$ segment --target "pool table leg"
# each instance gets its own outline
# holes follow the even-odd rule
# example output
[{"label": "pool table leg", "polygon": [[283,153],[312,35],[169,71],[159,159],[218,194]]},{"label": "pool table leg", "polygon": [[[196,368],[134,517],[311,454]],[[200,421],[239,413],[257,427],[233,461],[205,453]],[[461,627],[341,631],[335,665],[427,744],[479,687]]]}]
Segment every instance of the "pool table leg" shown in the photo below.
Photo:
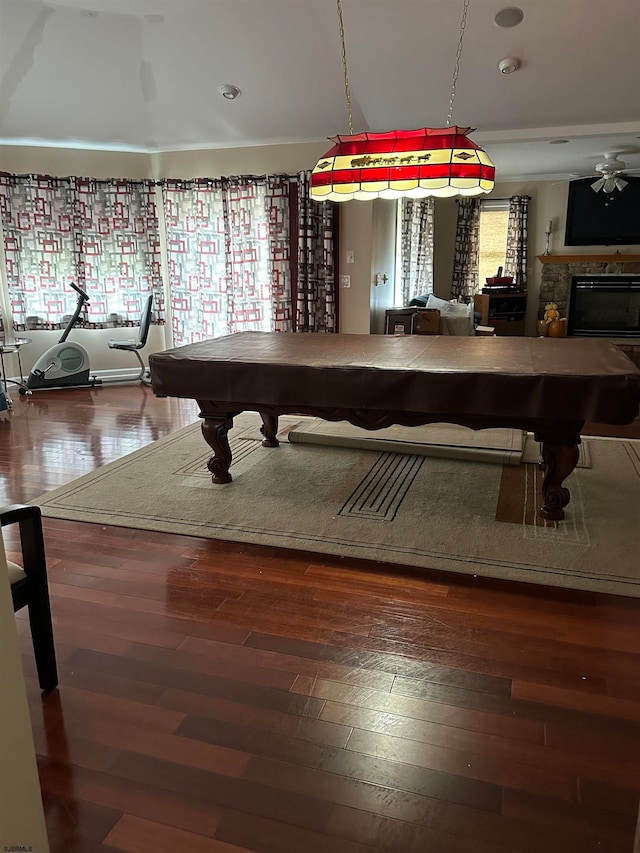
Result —
[{"label": "pool table leg", "polygon": [[261,411],[260,415],[263,423],[259,430],[263,434],[262,447],[275,447],[279,446],[279,441],[276,436],[278,429],[278,417],[270,414],[262,413]]},{"label": "pool table leg", "polygon": [[229,469],[232,459],[232,454],[228,439],[228,431],[233,427],[233,417],[238,413],[226,413],[214,416],[205,415],[201,427],[202,433],[204,438],[214,452],[207,464],[207,468],[212,474],[212,483],[217,484],[231,483],[232,479]]},{"label": "pool table leg", "polygon": [[542,442],[541,453],[542,457],[541,466],[545,472],[542,487],[543,505],[539,511],[539,515],[546,519],[553,520],[561,520],[565,517],[564,509],[570,501],[570,493],[568,489],[562,486],[563,481],[570,475],[576,466],[579,458],[579,447],[580,439],[565,443],[557,443],[535,437]]}]

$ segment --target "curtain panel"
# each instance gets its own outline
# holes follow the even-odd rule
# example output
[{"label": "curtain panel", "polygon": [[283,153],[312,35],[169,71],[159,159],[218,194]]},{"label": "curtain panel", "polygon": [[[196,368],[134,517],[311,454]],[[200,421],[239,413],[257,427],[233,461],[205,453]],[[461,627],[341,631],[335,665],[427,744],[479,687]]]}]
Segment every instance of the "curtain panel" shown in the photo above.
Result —
[{"label": "curtain panel", "polygon": [[286,175],[259,178],[239,177],[218,179],[166,180],[163,187],[174,345],[180,345],[241,331],[288,331],[292,329],[292,310],[290,264],[289,179]]},{"label": "curtain panel", "polygon": [[402,305],[407,305],[414,297],[433,292],[434,222],[435,201],[433,197],[422,199],[402,198],[401,203],[401,232],[400,236],[401,252],[401,291]]},{"label": "curtain panel", "polygon": [[90,298],[82,320],[89,327],[102,327],[137,324],[147,294],[154,293],[155,322],[163,322],[164,313],[158,217],[155,202],[154,184],[150,181],[100,180],[73,177],[67,178],[34,175],[24,176],[0,174],[0,213],[3,228],[9,297],[16,330],[63,327],[75,308],[77,294],[67,285],[72,281],[86,291]]},{"label": "curtain panel", "polygon": [[329,202],[316,202],[310,198],[310,171],[300,171],[297,178],[297,250],[296,303],[296,332],[337,332],[337,318],[334,247],[335,206]]},{"label": "curtain panel", "polygon": [[[5,244],[9,304],[16,330],[62,328],[75,309],[76,298],[68,283],[75,282],[91,297],[80,320],[86,328],[137,324],[147,293],[153,292],[156,322],[164,322],[164,293],[171,302],[173,344],[178,345],[243,330],[337,332],[337,296],[334,261],[337,220],[336,206],[309,199],[309,174],[163,181],[161,211],[156,210],[156,183],[151,181],[103,180],[0,174],[0,212]],[[160,245],[160,216],[166,227],[166,244]],[[162,269],[166,262],[168,281],[163,281]]]},{"label": "curtain panel", "polygon": [[461,197],[455,200],[458,207],[454,253],[451,293],[451,298],[463,302],[469,302],[478,290],[479,254],[480,199],[475,198]]},{"label": "curtain panel", "polygon": [[530,197],[516,195],[509,198],[509,212],[507,230],[507,241],[504,274],[513,277],[520,290],[527,290],[527,258],[528,236],[528,208]]}]

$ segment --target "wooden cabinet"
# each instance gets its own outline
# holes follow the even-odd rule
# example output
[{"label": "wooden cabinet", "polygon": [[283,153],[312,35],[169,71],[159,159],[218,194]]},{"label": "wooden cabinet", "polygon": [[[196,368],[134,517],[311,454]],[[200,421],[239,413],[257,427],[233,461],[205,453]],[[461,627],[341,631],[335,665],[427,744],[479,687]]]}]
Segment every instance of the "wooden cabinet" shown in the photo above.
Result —
[{"label": "wooden cabinet", "polygon": [[524,335],[527,298],[526,292],[518,292],[496,293],[488,292],[485,288],[483,292],[474,296],[474,309],[481,314],[480,325],[494,327],[496,336],[517,336]]}]

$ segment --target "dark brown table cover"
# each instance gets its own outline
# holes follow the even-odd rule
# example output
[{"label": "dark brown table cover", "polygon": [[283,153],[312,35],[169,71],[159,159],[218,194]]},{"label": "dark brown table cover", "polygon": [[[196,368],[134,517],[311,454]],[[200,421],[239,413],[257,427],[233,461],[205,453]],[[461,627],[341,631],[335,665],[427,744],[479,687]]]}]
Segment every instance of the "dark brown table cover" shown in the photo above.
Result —
[{"label": "dark brown table cover", "polygon": [[259,410],[260,406],[318,407],[534,419],[556,418],[616,424],[630,423],[638,414],[640,403],[640,371],[614,344],[596,339],[566,338],[403,336],[243,332],[152,354],[149,358],[154,394],[210,401]]}]

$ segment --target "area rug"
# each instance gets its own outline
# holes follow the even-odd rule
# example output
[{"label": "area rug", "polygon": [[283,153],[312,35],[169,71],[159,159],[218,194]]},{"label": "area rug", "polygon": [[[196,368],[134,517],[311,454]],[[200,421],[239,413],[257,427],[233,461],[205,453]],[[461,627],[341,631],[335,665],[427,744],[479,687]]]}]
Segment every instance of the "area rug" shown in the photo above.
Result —
[{"label": "area rug", "polygon": [[295,418],[281,419],[282,441],[278,448],[261,447],[258,416],[243,414],[231,432],[233,483],[215,487],[205,465],[211,454],[196,423],[35,500],[45,516],[306,550],[382,561],[392,571],[395,564],[640,597],[640,442],[591,438],[591,468],[576,469],[567,481],[572,497],[564,522],[548,523],[538,518],[541,473],[534,463],[517,466],[288,442],[286,436],[296,424]]}]

